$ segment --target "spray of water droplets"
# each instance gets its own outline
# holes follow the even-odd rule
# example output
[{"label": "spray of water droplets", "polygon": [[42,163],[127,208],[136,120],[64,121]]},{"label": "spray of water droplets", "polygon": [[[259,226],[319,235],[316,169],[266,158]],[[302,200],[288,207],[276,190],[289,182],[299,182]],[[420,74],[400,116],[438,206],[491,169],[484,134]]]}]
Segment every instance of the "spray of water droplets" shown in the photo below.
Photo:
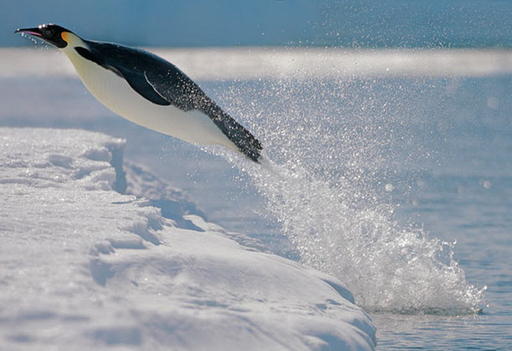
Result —
[{"label": "spray of water droplets", "polygon": [[323,81],[312,80],[308,82],[287,81],[237,84],[224,98],[252,123],[251,129],[264,140],[267,152],[263,166],[249,165],[244,161],[231,157],[231,161],[247,173],[257,189],[265,199],[267,211],[281,226],[282,230],[299,253],[301,262],[340,278],[354,294],[358,303],[370,311],[388,311],[402,313],[434,313],[449,314],[472,313],[479,311],[484,290],[470,284],[453,256],[453,244],[432,237],[422,229],[398,223],[394,216],[396,205],[384,199],[378,188],[384,188],[380,178],[397,168],[404,167],[432,156],[432,152],[415,143],[415,134],[409,131],[422,126],[424,115],[431,113],[430,101],[437,101],[437,87],[431,88],[421,81],[412,82],[367,80]]},{"label": "spray of water droplets", "polygon": [[39,38],[37,38],[29,34],[22,32],[21,31],[20,36],[31,41],[35,46],[45,50],[52,49],[53,47],[45,42],[45,41]]}]

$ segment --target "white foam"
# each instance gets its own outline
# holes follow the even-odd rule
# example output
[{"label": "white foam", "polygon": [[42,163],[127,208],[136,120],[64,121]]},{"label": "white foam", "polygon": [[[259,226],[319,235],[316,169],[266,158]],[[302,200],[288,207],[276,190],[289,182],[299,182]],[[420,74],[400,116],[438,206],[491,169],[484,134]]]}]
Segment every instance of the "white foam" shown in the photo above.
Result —
[{"label": "white foam", "polygon": [[395,221],[393,217],[394,206],[385,204],[356,207],[354,199],[350,194],[359,191],[348,183],[336,188],[331,187],[328,181],[312,174],[303,167],[293,167],[289,164],[281,166],[272,163],[270,167],[244,167],[259,191],[266,198],[267,208],[281,225],[283,230],[300,253],[303,262],[322,271],[332,274],[343,280],[355,295],[356,301],[370,311],[388,311],[402,313],[430,313],[449,314],[472,313],[479,312],[483,289],[478,289],[467,282],[463,271],[453,257],[453,244],[432,238],[423,230],[406,228]]}]

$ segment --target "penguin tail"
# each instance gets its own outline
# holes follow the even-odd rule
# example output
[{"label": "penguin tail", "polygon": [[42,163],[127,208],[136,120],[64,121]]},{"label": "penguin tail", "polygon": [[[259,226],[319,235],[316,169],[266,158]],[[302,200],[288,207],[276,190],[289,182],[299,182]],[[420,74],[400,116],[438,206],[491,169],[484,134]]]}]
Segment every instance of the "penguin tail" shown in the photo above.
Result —
[{"label": "penguin tail", "polygon": [[257,138],[250,132],[230,116],[218,107],[216,107],[209,116],[217,126],[231,141],[238,149],[244,155],[251,160],[257,163],[261,163],[263,147]]}]

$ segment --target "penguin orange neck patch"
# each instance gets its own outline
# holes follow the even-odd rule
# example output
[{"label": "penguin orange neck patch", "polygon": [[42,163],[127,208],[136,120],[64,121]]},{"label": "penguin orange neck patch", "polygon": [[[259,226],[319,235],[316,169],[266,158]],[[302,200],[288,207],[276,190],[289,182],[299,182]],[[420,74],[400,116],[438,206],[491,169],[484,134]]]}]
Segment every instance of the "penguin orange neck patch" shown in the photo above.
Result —
[{"label": "penguin orange neck patch", "polygon": [[67,42],[68,42],[69,34],[69,32],[67,32],[63,31],[61,34],[62,39]]}]

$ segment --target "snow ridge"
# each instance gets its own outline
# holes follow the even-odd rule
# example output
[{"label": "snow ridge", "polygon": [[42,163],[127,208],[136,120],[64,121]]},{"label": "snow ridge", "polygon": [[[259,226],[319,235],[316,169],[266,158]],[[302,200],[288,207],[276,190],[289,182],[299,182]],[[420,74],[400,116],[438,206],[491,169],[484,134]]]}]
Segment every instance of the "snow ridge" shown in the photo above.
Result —
[{"label": "snow ridge", "polygon": [[93,347],[124,350],[250,350],[373,350],[375,346],[375,330],[367,314],[353,303],[352,295],[336,279],[283,258],[249,249],[230,239],[222,228],[203,219],[200,211],[178,190],[170,187],[140,167],[122,162],[124,141],[101,134],[77,130],[31,129],[0,128],[0,191],[3,201],[0,228],[0,349],[17,350],[65,349],[89,350]]}]

